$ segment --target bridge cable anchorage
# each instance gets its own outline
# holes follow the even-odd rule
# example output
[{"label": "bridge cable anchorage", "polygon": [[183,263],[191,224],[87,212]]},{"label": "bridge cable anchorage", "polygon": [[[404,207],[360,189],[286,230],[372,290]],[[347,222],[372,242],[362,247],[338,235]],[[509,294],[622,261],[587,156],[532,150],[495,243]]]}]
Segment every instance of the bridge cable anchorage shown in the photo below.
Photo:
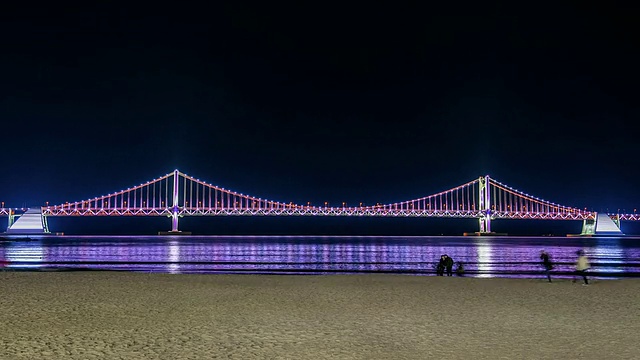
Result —
[{"label": "bridge cable anchorage", "polygon": [[[483,176],[453,188],[430,195],[410,200],[386,204],[333,207],[326,203],[322,206],[302,205],[260,198],[229,190],[206,182],[183,173],[177,170],[128,189],[84,200],[43,207],[42,216],[164,216],[172,219],[172,231],[178,231],[178,218],[186,216],[272,216],[368,216],[391,217],[443,217],[479,219],[481,231],[490,232],[491,221],[497,219],[531,219],[576,220],[595,219],[595,213],[553,203],[524,193],[487,176]],[[619,214],[620,220],[640,220],[638,214]]]}]

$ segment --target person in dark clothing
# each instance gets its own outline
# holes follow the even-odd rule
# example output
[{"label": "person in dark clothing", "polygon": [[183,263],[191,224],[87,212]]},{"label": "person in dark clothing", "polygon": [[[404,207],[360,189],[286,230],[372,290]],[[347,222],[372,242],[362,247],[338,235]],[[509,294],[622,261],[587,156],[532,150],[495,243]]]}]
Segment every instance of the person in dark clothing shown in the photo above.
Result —
[{"label": "person in dark clothing", "polygon": [[450,257],[448,255],[444,255],[445,259],[445,264],[447,275],[448,276],[452,276],[453,272],[453,270],[454,260]]},{"label": "person in dark clothing", "polygon": [[550,274],[550,272],[553,268],[553,266],[548,253],[542,249],[541,253],[540,258],[542,261],[542,265],[545,271],[547,278],[549,282],[552,282]]},{"label": "person in dark clothing", "polygon": [[437,265],[437,269],[436,270],[437,276],[442,276],[444,275],[445,267],[445,255],[442,255]]},{"label": "person in dark clothing", "polygon": [[456,275],[461,277],[464,276],[464,271],[465,273],[464,267],[462,262],[458,262],[457,264],[458,264],[456,271]]}]

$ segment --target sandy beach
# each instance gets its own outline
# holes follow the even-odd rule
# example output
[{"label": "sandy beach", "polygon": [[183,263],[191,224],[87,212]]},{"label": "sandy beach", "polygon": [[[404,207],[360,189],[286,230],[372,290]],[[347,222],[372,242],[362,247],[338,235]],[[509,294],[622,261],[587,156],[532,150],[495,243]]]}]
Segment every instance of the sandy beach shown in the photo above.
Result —
[{"label": "sandy beach", "polygon": [[639,359],[638,336],[640,332],[640,281],[636,279],[597,281],[588,287],[561,280],[550,284],[541,279],[486,279],[381,275],[286,276],[236,275],[182,275],[111,272],[6,272],[0,272],[0,316],[2,328],[0,359],[433,359],[437,358],[460,359]]}]

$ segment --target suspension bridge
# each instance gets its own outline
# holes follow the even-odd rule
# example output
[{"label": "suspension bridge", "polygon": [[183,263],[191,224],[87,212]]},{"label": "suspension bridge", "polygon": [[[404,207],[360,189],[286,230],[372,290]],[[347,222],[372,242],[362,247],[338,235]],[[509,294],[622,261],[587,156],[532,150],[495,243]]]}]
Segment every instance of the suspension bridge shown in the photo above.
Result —
[{"label": "suspension bridge", "polygon": [[171,233],[179,234],[179,219],[186,216],[350,216],[405,217],[471,218],[479,220],[479,234],[491,234],[491,224],[493,220],[506,219],[571,220],[583,220],[582,235],[621,234],[620,221],[640,221],[640,214],[604,214],[561,205],[524,193],[487,176],[483,176],[445,191],[416,199],[387,204],[379,204],[368,206],[316,206],[295,204],[259,198],[219,187],[175,170],[168,174],[139,185],[116,192],[84,200],[28,209],[0,208],[0,215],[9,217],[7,234],[22,234],[49,233],[47,217],[118,216],[154,216],[171,218]]}]

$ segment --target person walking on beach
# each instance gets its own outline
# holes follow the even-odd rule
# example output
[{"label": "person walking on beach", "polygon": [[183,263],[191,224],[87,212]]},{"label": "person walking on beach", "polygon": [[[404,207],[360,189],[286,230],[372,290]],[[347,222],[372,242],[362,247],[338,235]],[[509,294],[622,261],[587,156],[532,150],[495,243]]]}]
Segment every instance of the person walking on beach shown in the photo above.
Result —
[{"label": "person walking on beach", "polygon": [[[575,253],[579,256],[578,257],[576,265],[576,274],[583,277],[584,283],[583,285],[589,285],[588,279],[586,273],[590,266],[588,259],[583,250],[580,250]],[[576,278],[574,276],[573,282],[576,282]]]},{"label": "person walking on beach", "polygon": [[553,268],[553,266],[548,253],[544,250],[542,250],[541,253],[540,258],[542,261],[542,265],[545,270],[546,275],[549,283],[551,283],[552,282],[550,274],[550,272]]},{"label": "person walking on beach", "polygon": [[445,264],[447,275],[448,276],[452,276],[453,272],[453,270],[454,260],[450,257],[448,255],[444,255],[445,259]]},{"label": "person walking on beach", "polygon": [[445,255],[441,255],[441,257],[437,265],[437,270],[436,268],[437,276],[442,276],[444,275],[445,267]]}]

